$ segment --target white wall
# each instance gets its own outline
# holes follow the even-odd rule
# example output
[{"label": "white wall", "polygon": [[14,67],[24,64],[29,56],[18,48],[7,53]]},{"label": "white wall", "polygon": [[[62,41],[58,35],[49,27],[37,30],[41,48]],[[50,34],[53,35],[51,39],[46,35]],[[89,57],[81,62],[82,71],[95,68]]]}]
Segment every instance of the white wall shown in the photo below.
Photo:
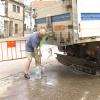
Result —
[{"label": "white wall", "polygon": [[30,5],[31,2],[35,0],[24,0],[24,4],[26,5]]},{"label": "white wall", "polygon": [[63,14],[69,11],[66,11],[66,8],[62,5],[64,4],[60,3],[58,4],[44,8],[39,9],[35,10],[37,11],[37,16],[38,14],[37,18],[42,18],[48,16],[48,15],[51,16]]},{"label": "white wall", "polygon": [[[91,19],[87,20],[81,20],[81,13],[95,13],[100,14],[100,0],[85,0],[87,1],[83,0],[78,0],[78,9],[77,7],[78,11],[78,22],[80,25],[80,29],[79,36],[82,37],[98,36],[100,36],[100,19],[96,19],[96,18],[93,20],[91,15]],[[97,14],[93,15],[96,17],[95,15]]]},{"label": "white wall", "polygon": [[2,17],[0,17],[0,34],[3,34],[4,32],[4,18]]},{"label": "white wall", "polygon": [[26,24],[26,29],[27,27],[30,28],[30,18],[29,13],[25,12],[25,19],[24,23]]},{"label": "white wall", "polygon": [[4,5],[2,1],[1,3],[1,0],[0,1],[0,34],[3,34],[4,32],[4,20],[5,18],[1,16],[5,16],[5,5]]},{"label": "white wall", "polygon": [[1,0],[0,1],[0,15],[4,16],[5,14],[5,5],[4,5],[2,1],[1,3]]}]

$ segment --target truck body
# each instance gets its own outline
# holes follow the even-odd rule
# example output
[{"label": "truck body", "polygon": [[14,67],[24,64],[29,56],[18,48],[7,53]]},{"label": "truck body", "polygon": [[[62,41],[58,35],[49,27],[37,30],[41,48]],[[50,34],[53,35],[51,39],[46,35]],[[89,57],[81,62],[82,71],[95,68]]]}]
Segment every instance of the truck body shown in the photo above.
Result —
[{"label": "truck body", "polygon": [[[46,7],[39,9],[37,7],[37,16],[35,20],[36,25],[37,24],[39,28],[46,28],[50,33],[51,31],[51,43],[54,44],[58,45],[59,50],[65,52],[63,53],[68,54],[63,56],[61,55],[58,55],[57,59],[62,63],[66,65],[72,64],[76,65],[83,66],[81,70],[85,70],[84,71],[89,73],[96,74],[96,68],[99,67],[100,63],[100,1],[98,0],[58,0],[60,1],[55,1],[54,5],[50,6],[51,7]],[[70,62],[69,60],[70,58]]]}]

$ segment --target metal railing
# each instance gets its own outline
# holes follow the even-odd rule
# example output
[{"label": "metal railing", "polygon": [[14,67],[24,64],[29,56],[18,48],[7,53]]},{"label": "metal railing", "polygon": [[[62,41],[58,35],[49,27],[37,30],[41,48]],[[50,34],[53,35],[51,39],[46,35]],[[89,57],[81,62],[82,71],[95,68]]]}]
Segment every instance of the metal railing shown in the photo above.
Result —
[{"label": "metal railing", "polygon": [[13,40],[9,41],[4,41],[0,42],[0,61],[7,61],[12,60],[21,59],[26,57],[25,48],[26,40]]}]

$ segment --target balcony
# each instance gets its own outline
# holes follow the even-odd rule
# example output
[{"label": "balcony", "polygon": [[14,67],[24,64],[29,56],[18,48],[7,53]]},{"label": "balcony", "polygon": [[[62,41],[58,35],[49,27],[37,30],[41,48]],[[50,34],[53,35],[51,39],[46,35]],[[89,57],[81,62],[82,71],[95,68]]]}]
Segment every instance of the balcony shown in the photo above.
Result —
[{"label": "balcony", "polygon": [[24,4],[24,0],[14,0],[14,1]]},{"label": "balcony", "polygon": [[8,0],[14,2],[20,5],[24,5],[24,0]]}]

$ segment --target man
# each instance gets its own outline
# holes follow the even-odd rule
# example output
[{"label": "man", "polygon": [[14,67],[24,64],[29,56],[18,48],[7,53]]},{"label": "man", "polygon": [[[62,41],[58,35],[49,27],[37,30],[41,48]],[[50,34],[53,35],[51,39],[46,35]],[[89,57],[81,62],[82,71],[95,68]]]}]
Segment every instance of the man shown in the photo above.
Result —
[{"label": "man", "polygon": [[37,25],[35,23],[33,30],[33,32],[36,32],[37,30]]},{"label": "man", "polygon": [[27,61],[25,68],[24,76],[27,80],[28,79],[30,78],[29,74],[29,70],[32,59],[33,56],[35,59],[35,65],[37,66],[41,64],[41,54],[39,46],[40,46],[40,43],[42,39],[45,35],[46,33],[45,29],[40,29],[39,31],[33,32],[33,33],[29,38],[26,44],[26,51],[28,60]]}]

